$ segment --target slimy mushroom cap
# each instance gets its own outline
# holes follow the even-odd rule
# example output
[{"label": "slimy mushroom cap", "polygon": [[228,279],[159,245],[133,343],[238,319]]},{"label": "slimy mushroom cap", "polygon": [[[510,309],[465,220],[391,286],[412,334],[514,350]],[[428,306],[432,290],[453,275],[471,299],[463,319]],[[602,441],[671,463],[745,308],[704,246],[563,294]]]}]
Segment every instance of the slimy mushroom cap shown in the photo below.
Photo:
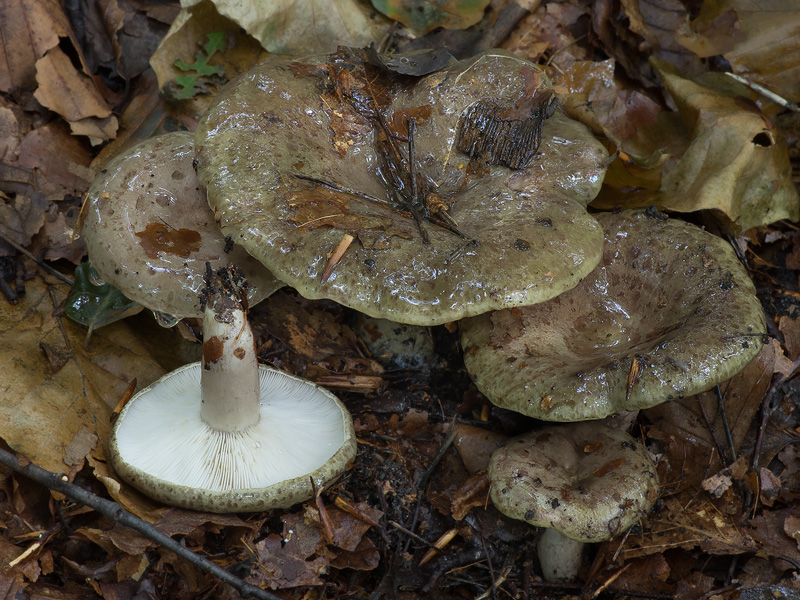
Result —
[{"label": "slimy mushroom cap", "polygon": [[[567,290],[588,274],[600,258],[603,232],[584,208],[600,188],[607,153],[584,126],[556,111],[542,122],[539,151],[524,169],[471,157],[457,149],[462,120],[469,109],[488,99],[512,113],[549,83],[537,66],[498,50],[411,82],[408,78],[390,89],[360,80],[358,61],[347,54],[299,59],[272,57],[228,85],[202,119],[197,129],[198,171],[223,231],[306,298],[329,298],[371,316],[416,325],[440,324],[493,309],[541,302]],[[417,224],[409,211],[391,207],[396,190],[378,149],[390,136],[408,156],[411,137],[418,152],[414,162],[425,202],[443,201],[462,236],[423,219]],[[330,256],[348,234],[353,241],[329,273]],[[409,135],[409,119],[415,121],[416,131]]]},{"label": "slimy mushroom cap", "polygon": [[255,304],[284,285],[238,245],[227,244],[208,205],[205,190],[200,184],[193,169],[194,151],[193,133],[174,132],[146,140],[112,160],[95,179],[89,189],[83,233],[91,262],[103,281],[117,287],[129,298],[151,309],[178,317],[201,317],[202,311],[198,298],[207,261],[214,268],[227,264],[238,264],[246,274],[250,285],[249,304]]},{"label": "slimy mushroom cap", "polygon": [[573,289],[542,304],[499,311],[463,321],[460,325],[466,366],[479,389],[498,406],[548,421],[577,421],[603,418],[618,411],[651,407],[668,400],[705,391],[738,373],[760,350],[765,329],[764,314],[748,274],[727,242],[688,223],[642,211],[597,214],[606,234],[603,259],[596,269]]},{"label": "slimy mushroom cap", "polygon": [[566,425],[549,426],[513,439],[493,454],[487,471],[491,482],[490,493],[493,504],[507,516],[525,521],[535,526],[552,528],[570,539],[587,543],[604,541],[628,529],[650,509],[657,498],[659,487],[655,466],[646,449],[625,432],[596,423],[574,423]]}]

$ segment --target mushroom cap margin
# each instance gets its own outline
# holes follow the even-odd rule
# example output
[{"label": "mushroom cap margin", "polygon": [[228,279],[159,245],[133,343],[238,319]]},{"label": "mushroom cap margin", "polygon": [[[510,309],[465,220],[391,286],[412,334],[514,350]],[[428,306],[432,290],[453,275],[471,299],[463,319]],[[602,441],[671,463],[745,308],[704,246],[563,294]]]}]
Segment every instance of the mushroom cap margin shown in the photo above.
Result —
[{"label": "mushroom cap margin", "polygon": [[647,211],[596,214],[606,233],[602,262],[574,288],[549,301],[537,305],[497,311],[460,322],[466,367],[478,387],[496,405],[546,421],[577,421],[599,419],[619,411],[648,408],[674,398],[700,393],[734,376],[758,354],[766,328],[763,311],[751,280],[727,241],[686,222],[649,215]]},{"label": "mushroom cap margin", "polygon": [[604,541],[626,530],[640,519],[653,505],[658,496],[659,484],[655,466],[646,449],[625,432],[597,423],[573,423],[565,425],[549,426],[512,439],[493,453],[488,469],[491,499],[496,508],[511,518],[523,520],[534,526],[553,528],[566,537],[587,543]]},{"label": "mushroom cap margin", "polygon": [[[200,363],[191,363],[169,373],[137,393],[120,413],[115,423],[109,443],[109,457],[116,474],[146,495],[162,502],[188,509],[220,513],[229,512],[250,512],[289,507],[312,497],[314,488],[320,488],[343,472],[356,453],[357,445],[351,416],[343,404],[335,395],[307,380],[261,365],[259,369],[263,389],[265,375],[271,374],[313,388],[322,394],[337,408],[342,418],[342,443],[321,466],[307,472],[264,486],[220,490],[199,489],[191,486],[174,483],[152,475],[123,459],[118,438],[118,432],[125,420],[126,415],[137,399],[171,377],[193,369],[197,370],[197,388],[198,394],[195,421],[199,420],[200,406],[199,389]],[[303,410],[299,407],[292,411],[297,413],[299,419],[303,419]],[[180,457],[164,455],[167,460],[178,461]],[[158,419],[150,419],[154,427],[159,425]],[[303,439],[315,439],[312,435]],[[262,397],[262,412],[265,403]],[[301,448],[294,452],[303,452]]]}]

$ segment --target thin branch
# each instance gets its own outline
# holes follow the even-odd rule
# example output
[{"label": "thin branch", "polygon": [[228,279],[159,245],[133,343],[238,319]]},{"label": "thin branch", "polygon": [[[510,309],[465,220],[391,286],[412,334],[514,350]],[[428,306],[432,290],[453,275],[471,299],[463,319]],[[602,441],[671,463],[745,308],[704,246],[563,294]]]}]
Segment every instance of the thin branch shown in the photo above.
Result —
[{"label": "thin branch", "polygon": [[43,261],[36,258],[33,254],[23,247],[15,242],[0,231],[0,240],[14,248],[19,252],[35,262],[46,271],[72,286],[74,282],[72,279],[61,273]]},{"label": "thin branch", "polygon": [[75,501],[88,506],[107,518],[135,530],[156,543],[168,549],[204,571],[214,576],[236,589],[244,599],[251,596],[265,600],[283,600],[278,596],[247,583],[209,560],[196,554],[168,536],[149,523],[129,512],[115,502],[105,499],[69,482],[66,475],[50,472],[32,463],[25,464],[12,453],[0,448],[0,463],[51,490],[61,493]]}]

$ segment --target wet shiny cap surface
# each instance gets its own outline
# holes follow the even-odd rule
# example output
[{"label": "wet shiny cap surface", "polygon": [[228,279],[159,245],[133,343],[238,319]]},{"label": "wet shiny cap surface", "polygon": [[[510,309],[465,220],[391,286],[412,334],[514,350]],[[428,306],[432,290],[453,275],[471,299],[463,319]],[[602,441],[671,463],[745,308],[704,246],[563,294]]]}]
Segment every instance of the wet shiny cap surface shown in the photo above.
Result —
[{"label": "wet shiny cap surface", "polygon": [[493,504],[507,516],[525,521],[535,526],[553,528],[568,538],[587,543],[605,541],[626,530],[640,519],[655,503],[660,489],[655,466],[646,449],[625,432],[597,423],[577,423],[545,427],[511,440],[493,454],[488,469],[488,475],[491,481],[490,494]]},{"label": "wet shiny cap surface", "polygon": [[[557,111],[543,122],[539,152],[526,169],[516,170],[500,165],[470,166],[470,157],[456,149],[459,121],[467,109],[489,96],[511,110],[549,83],[535,65],[496,50],[383,93],[372,88],[374,105],[363,89],[364,106],[375,106],[404,151],[408,152],[408,122],[414,120],[415,166],[422,186],[448,203],[450,217],[465,237],[424,220],[419,227],[409,212],[389,207],[393,199],[381,171],[381,126],[357,112],[331,80],[330,56],[301,59],[273,57],[228,85],[197,127],[198,173],[224,231],[308,299],[329,298],[374,317],[418,325],[438,324],[500,308],[542,302],[572,287],[593,268],[601,256],[602,230],[584,208],[600,188],[606,151],[583,126]],[[328,275],[323,275],[333,252],[348,234],[354,238]]]},{"label": "wet shiny cap surface", "polygon": [[674,398],[703,392],[738,373],[759,352],[765,332],[764,314],[751,279],[727,242],[689,223],[640,210],[596,215],[606,232],[602,263],[575,288],[550,301],[534,306],[504,310],[461,322],[466,367],[479,389],[495,404],[546,421],[578,421],[602,418],[618,411],[651,407]]},{"label": "wet shiny cap surface", "polygon": [[226,264],[238,264],[245,272],[250,288],[248,297],[251,304],[258,302],[283,285],[265,268],[237,245],[227,244],[207,203],[205,190],[200,184],[193,169],[194,151],[193,135],[188,132],[176,132],[146,140],[114,159],[100,172],[89,189],[83,233],[91,262],[102,279],[118,288],[129,298],[151,309],[179,317],[198,317],[202,315],[198,298],[207,261],[215,269]]}]

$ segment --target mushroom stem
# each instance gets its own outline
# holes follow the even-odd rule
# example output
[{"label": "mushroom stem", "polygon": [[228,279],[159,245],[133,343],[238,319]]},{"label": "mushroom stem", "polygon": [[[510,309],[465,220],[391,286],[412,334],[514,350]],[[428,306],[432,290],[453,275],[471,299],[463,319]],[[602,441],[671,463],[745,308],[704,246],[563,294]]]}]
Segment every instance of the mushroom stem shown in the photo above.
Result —
[{"label": "mushroom stem", "polygon": [[585,543],[573,540],[563,535],[555,529],[545,528],[539,537],[537,545],[537,552],[543,577],[547,582],[570,581],[576,578],[582,563],[582,553]]},{"label": "mushroom stem", "polygon": [[201,378],[202,394],[201,419],[214,429],[229,432],[244,430],[260,421],[260,400],[258,362],[252,331],[248,323],[242,299],[246,297],[246,283],[239,268],[222,268],[215,272],[207,265],[205,284],[201,299],[204,304],[203,333],[204,337]]}]

